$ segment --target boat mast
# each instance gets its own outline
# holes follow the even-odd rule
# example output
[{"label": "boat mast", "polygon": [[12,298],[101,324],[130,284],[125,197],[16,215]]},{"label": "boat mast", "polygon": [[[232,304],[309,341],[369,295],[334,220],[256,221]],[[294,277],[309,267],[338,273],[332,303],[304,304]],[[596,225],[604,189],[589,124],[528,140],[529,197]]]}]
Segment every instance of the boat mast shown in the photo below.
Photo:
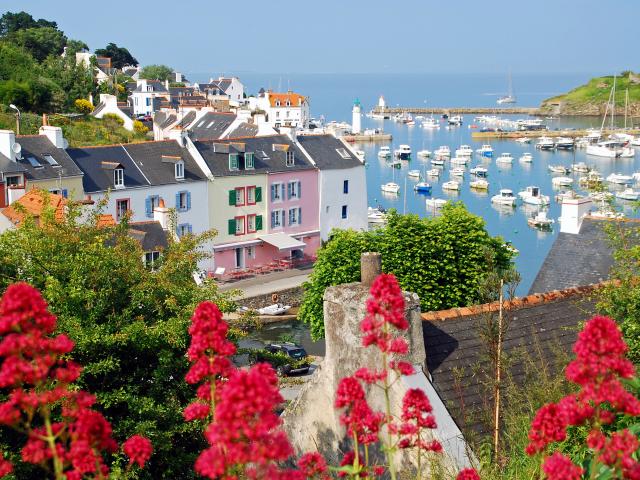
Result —
[{"label": "boat mast", "polygon": [[625,91],[625,105],[624,128],[626,131],[627,127],[627,123],[628,107],[629,94],[628,89],[628,87]]},{"label": "boat mast", "polygon": [[613,89],[612,89],[608,98],[607,102],[605,106],[605,110],[602,122],[600,132],[601,137],[602,135],[606,121],[608,110],[611,104]]},{"label": "boat mast", "polygon": [[616,87],[617,75],[614,75],[614,79],[612,91],[612,103],[611,124],[611,128],[613,131],[614,127],[615,114],[616,102],[615,95],[616,91]]}]

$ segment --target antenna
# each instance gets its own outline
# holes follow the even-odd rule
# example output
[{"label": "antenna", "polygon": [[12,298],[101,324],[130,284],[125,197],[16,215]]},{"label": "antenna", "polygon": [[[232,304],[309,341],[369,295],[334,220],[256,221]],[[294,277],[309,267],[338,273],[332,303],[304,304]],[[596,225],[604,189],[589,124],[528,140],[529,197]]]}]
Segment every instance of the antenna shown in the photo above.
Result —
[{"label": "antenna", "polygon": [[20,144],[18,143],[14,143],[11,148],[15,155],[17,159],[21,159],[21,152],[22,148]]}]

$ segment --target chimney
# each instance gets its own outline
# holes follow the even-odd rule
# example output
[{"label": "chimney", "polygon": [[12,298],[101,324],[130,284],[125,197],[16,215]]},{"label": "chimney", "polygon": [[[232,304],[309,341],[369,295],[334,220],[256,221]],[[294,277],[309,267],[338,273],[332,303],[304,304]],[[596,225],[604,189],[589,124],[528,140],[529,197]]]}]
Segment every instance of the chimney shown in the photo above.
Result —
[{"label": "chimney", "polygon": [[115,95],[107,94],[100,94],[99,98],[99,102],[104,104],[108,106],[117,106],[117,98]]},{"label": "chimney", "polygon": [[42,116],[42,126],[48,126],[48,117],[46,113],[43,113]]},{"label": "chimney", "polygon": [[561,226],[560,231],[564,233],[579,234],[582,222],[584,218],[589,212],[592,206],[592,201],[588,198],[572,198],[570,199],[563,199],[561,207],[561,215],[559,219]]},{"label": "chimney", "polygon": [[62,130],[60,127],[44,125],[39,129],[39,135],[45,135],[53,145],[57,148],[65,149],[67,147],[67,143],[64,138]]},{"label": "chimney", "polygon": [[11,161],[15,161],[15,157],[14,146],[16,144],[15,139],[15,133],[10,130],[0,130],[0,153],[11,160]]},{"label": "chimney", "polygon": [[8,201],[9,205],[13,204],[16,201],[22,197],[25,193],[25,185],[13,185],[8,188]]},{"label": "chimney", "polygon": [[168,231],[170,226],[170,214],[169,209],[165,207],[165,201],[161,198],[157,207],[154,208],[153,215],[154,220],[160,223],[164,231]]},{"label": "chimney", "polygon": [[170,84],[168,79],[166,79],[165,82],[165,87],[168,91],[169,89],[169,84]]},{"label": "chimney", "polygon": [[280,133],[288,136],[291,141],[295,142],[296,140],[296,127],[280,127],[279,132],[280,130]]}]

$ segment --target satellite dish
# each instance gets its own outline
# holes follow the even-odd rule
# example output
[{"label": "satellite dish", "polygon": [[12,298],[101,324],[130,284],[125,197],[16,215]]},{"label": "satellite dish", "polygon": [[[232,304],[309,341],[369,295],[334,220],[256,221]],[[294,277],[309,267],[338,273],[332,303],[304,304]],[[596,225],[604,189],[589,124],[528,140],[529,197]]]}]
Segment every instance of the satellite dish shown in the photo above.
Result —
[{"label": "satellite dish", "polygon": [[21,155],[20,155],[22,148],[20,144],[16,143],[15,142],[12,146],[12,150],[14,153],[16,158],[19,159],[21,158]]}]

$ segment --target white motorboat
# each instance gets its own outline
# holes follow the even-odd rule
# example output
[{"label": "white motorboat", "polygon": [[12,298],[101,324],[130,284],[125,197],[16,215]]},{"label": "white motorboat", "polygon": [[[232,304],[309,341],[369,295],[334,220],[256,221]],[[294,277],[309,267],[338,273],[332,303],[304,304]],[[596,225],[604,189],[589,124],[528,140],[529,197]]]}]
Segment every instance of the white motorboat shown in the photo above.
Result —
[{"label": "white motorboat", "polygon": [[640,136],[636,137],[634,137],[630,142],[631,145],[636,146],[640,146]]},{"label": "white motorboat", "polygon": [[548,196],[542,194],[539,187],[535,186],[528,186],[525,190],[518,193],[518,195],[522,200],[525,203],[532,205],[541,206],[547,205],[551,202]]},{"label": "white motorboat", "polygon": [[488,190],[489,186],[489,182],[487,180],[483,179],[476,179],[478,180],[471,181],[469,184],[470,188],[481,190]]},{"label": "white motorboat", "polygon": [[373,224],[382,224],[386,223],[386,212],[380,207],[375,208],[373,207],[368,207],[368,223]]},{"label": "white motorboat", "polygon": [[409,120],[403,123],[406,125],[409,126],[414,126],[416,124],[415,120],[411,119],[412,120]]},{"label": "white motorboat", "polygon": [[435,169],[431,169],[426,172],[426,175],[432,177],[439,177],[441,172],[441,170],[434,168]]},{"label": "white motorboat", "polygon": [[468,145],[461,145],[460,148],[456,149],[455,153],[456,157],[471,157],[473,154],[473,149]]},{"label": "white motorboat", "polygon": [[607,182],[615,184],[623,185],[627,185],[632,183],[634,178],[630,176],[617,173],[612,173],[606,178]]},{"label": "white motorboat", "polygon": [[403,144],[399,146],[399,148],[394,152],[394,156],[402,160],[409,160],[411,156],[411,148],[409,145]]},{"label": "white motorboat", "polygon": [[434,118],[430,117],[425,119],[422,123],[422,127],[426,129],[439,129],[440,125],[438,121]]},{"label": "white motorboat", "polygon": [[499,193],[491,198],[491,203],[502,205],[515,206],[516,198],[513,194],[513,191],[509,189],[500,189]]},{"label": "white motorboat", "polygon": [[432,154],[432,152],[428,150],[424,149],[417,152],[417,156],[421,158],[429,158]]},{"label": "white motorboat", "polygon": [[566,137],[557,137],[554,142],[557,149],[567,150],[571,150],[574,148],[575,144],[574,140],[572,138]]},{"label": "white motorboat", "polygon": [[527,152],[526,152],[522,154],[522,155],[519,159],[521,162],[530,163],[533,161],[533,157],[531,153]]},{"label": "white motorboat", "polygon": [[425,201],[426,207],[435,210],[435,209],[439,209],[443,207],[449,202],[445,199],[435,198],[427,198]]},{"label": "white motorboat", "polygon": [[450,180],[450,181],[445,182],[441,185],[443,190],[455,191],[459,191],[460,189],[460,183],[454,180]]},{"label": "white motorboat", "polygon": [[447,146],[440,146],[433,154],[439,157],[449,157],[451,156],[451,152],[449,147]]},{"label": "white motorboat", "polygon": [[540,211],[534,216],[527,218],[527,224],[535,228],[545,229],[549,229],[554,222],[554,220],[547,217],[546,211]]},{"label": "white motorboat", "polygon": [[635,154],[635,149],[622,142],[613,140],[608,140],[599,142],[593,145],[588,145],[585,152],[590,155],[611,158],[632,158]]},{"label": "white motorboat", "polygon": [[509,153],[504,152],[506,153],[502,153],[496,160],[496,163],[511,164],[513,161],[513,156]]},{"label": "white motorboat", "polygon": [[450,170],[450,175],[460,177],[460,176],[464,176],[465,170],[464,168],[459,167],[455,167]]},{"label": "white motorboat", "polygon": [[478,177],[487,177],[488,173],[488,169],[482,166],[477,166],[471,169],[470,168],[470,173]]},{"label": "white motorboat", "polygon": [[601,137],[602,135],[600,130],[596,129],[588,129],[584,138],[590,142],[588,143],[594,143],[598,141]]},{"label": "white motorboat", "polygon": [[408,171],[407,175],[410,177],[416,178],[420,178],[420,170],[415,169],[417,170],[412,170]]},{"label": "white motorboat", "polygon": [[386,146],[382,146],[378,152],[378,157],[383,158],[390,158],[391,156],[391,152],[390,147]]},{"label": "white motorboat", "polygon": [[572,178],[564,176],[558,176],[560,177],[556,177],[552,178],[552,185],[555,187],[570,186],[572,185],[574,181]]},{"label": "white motorboat", "polygon": [[467,157],[453,157],[451,160],[451,165],[460,165],[464,166],[469,162],[469,158]]},{"label": "white motorboat", "polygon": [[381,190],[386,193],[398,194],[400,190],[400,187],[397,183],[393,182],[388,182],[388,183],[381,185]]},{"label": "white motorboat", "polygon": [[637,201],[640,195],[640,192],[635,191],[631,188],[627,188],[622,191],[615,194],[616,197],[620,199],[626,200]]},{"label": "white motorboat", "polygon": [[357,157],[361,160],[365,160],[365,151],[361,150],[355,150],[355,153]]},{"label": "white motorboat", "polygon": [[476,153],[480,154],[481,156],[488,157],[492,157],[493,155],[493,150],[492,146],[488,144],[483,144],[480,148],[476,150]]},{"label": "white motorboat", "polygon": [[542,150],[552,150],[555,148],[555,144],[552,138],[548,137],[540,137],[535,145],[536,148]]},{"label": "white motorboat", "polygon": [[587,173],[591,170],[590,169],[585,162],[580,162],[575,164],[571,167],[574,172]]},{"label": "white motorboat", "polygon": [[529,137],[521,137],[514,140],[518,143],[523,144],[527,144],[531,143],[531,138]]},{"label": "white motorboat", "polygon": [[274,316],[281,315],[285,313],[291,309],[291,305],[285,305],[281,303],[277,303],[261,308],[257,310],[258,314],[264,316]]},{"label": "white motorboat", "polygon": [[569,173],[569,168],[568,170],[565,166],[559,165],[550,165],[549,164],[548,169],[551,173],[564,175]]},{"label": "white motorboat", "polygon": [[422,115],[417,115],[413,118],[416,120],[423,120],[424,118],[424,116]]},{"label": "white motorboat", "polygon": [[438,157],[431,159],[431,161],[432,165],[441,166],[443,166],[445,163],[445,157]]},{"label": "white motorboat", "polygon": [[463,121],[463,117],[459,115],[453,115],[448,118],[448,123],[449,125],[458,126],[462,125]]}]

